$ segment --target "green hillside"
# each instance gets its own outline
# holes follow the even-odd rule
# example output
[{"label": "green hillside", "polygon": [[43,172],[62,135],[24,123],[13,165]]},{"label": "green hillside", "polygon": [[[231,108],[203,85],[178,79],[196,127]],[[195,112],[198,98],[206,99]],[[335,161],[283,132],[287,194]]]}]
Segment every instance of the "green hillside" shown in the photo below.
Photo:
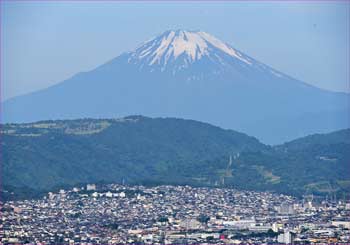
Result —
[{"label": "green hillside", "polygon": [[[214,186],[231,186],[242,189],[267,190],[296,194],[311,193],[326,195],[331,192],[343,193],[349,191],[350,175],[350,156],[349,129],[325,135],[310,136],[275,147],[266,146],[253,137],[230,130],[226,130],[207,124],[191,120],[168,118],[148,118],[140,116],[131,116],[121,119],[87,119],[56,121],[47,121],[25,124],[2,124],[1,142],[2,148],[2,178],[4,188],[25,195],[53,189],[59,186],[71,186],[81,183],[102,182],[119,182],[124,181],[129,184],[184,184]],[[232,162],[228,161],[232,155]]]}]

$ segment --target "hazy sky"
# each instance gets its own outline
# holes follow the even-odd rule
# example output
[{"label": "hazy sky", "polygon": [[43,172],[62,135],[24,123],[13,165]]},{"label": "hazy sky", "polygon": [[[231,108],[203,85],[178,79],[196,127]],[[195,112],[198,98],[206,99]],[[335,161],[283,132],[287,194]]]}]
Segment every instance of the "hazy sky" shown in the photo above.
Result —
[{"label": "hazy sky", "polygon": [[203,30],[230,44],[234,47],[276,69],[316,86],[337,91],[349,91],[349,1],[271,2],[193,2],[189,3],[179,2],[162,3],[156,2],[67,2],[57,3],[53,1],[17,2],[1,1],[1,71],[2,99],[44,88],[68,78],[78,72],[90,70],[126,51],[132,50],[141,43],[166,30],[173,29]]}]

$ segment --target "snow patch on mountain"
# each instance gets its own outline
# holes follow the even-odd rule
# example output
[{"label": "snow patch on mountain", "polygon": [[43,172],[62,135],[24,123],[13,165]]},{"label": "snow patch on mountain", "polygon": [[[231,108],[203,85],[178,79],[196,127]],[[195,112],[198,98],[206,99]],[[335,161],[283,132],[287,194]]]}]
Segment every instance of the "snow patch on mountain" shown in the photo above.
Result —
[{"label": "snow patch on mountain", "polygon": [[199,32],[198,34],[208,42],[217,48],[230,55],[233,57],[237,58],[246,63],[250,65],[253,64],[247,59],[246,59],[237,51],[223,42],[211,35],[205,32]]},{"label": "snow patch on mountain", "polygon": [[287,78],[284,74],[256,60],[234,48],[228,44],[205,32],[201,31],[170,30],[143,43],[136,49],[127,53],[127,60],[128,64],[134,65],[138,70],[155,74],[157,72],[167,73],[173,76],[180,75],[184,75],[188,81],[192,80],[200,80],[203,74],[217,76],[215,75],[234,74],[240,73],[243,74],[258,74],[262,76],[268,76],[282,78]]},{"label": "snow patch on mountain", "polygon": [[225,43],[211,35],[205,32],[199,31],[194,32],[190,31],[176,30],[178,31],[168,31],[144,43],[138,48],[132,52],[129,62],[134,63],[141,63],[143,68],[145,65],[152,66],[160,66],[162,71],[163,71],[170,62],[175,63],[177,62],[176,69],[180,68],[180,70],[190,66],[189,65],[205,57],[213,61],[222,63],[223,66],[226,58],[223,55],[237,59],[247,65],[252,65],[252,61],[247,57]]}]

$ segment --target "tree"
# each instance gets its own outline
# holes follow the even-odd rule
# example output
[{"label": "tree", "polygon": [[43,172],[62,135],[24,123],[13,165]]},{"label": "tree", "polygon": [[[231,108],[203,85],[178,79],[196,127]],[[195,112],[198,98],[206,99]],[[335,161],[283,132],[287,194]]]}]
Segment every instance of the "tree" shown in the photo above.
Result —
[{"label": "tree", "polygon": [[196,219],[200,222],[203,223],[205,223],[206,224],[210,219],[211,218],[206,215],[202,214]]}]

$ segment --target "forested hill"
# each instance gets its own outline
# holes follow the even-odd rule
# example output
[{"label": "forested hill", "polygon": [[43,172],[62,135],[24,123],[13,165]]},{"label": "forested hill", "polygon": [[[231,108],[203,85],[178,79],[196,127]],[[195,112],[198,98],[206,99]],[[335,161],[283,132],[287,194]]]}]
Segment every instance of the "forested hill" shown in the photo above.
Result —
[{"label": "forested hill", "polygon": [[[170,118],[150,118],[139,116],[132,116],[119,119],[90,119],[47,121],[23,124],[4,124],[1,129],[2,173],[3,187],[7,190],[18,192],[26,188],[26,193],[50,190],[60,186],[72,186],[80,183],[115,182],[119,183],[123,180],[129,184],[184,184],[214,186],[231,186],[242,189],[269,190],[292,194],[313,193],[325,195],[331,192],[343,193],[349,191],[350,175],[350,155],[349,130],[344,130],[329,134],[309,136],[298,140],[274,147],[266,146],[253,137],[231,130],[225,130],[205,123],[189,120]],[[228,160],[232,156],[232,163]]]}]

